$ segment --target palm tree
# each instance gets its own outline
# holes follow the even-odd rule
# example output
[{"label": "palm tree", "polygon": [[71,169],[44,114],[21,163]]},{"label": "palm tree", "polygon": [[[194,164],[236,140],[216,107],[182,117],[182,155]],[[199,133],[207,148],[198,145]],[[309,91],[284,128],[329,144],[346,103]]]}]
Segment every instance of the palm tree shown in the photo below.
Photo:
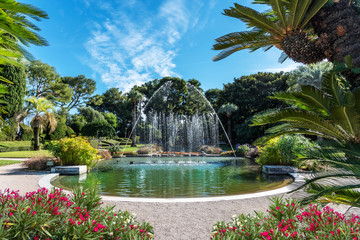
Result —
[{"label": "palm tree", "polygon": [[139,91],[132,89],[128,94],[129,99],[132,101],[133,108],[132,113],[132,124],[133,128],[132,137],[132,142],[131,146],[133,147],[136,147],[136,126],[137,114],[136,115],[137,108],[137,103],[143,99],[143,96]]},{"label": "palm tree", "polygon": [[232,113],[236,111],[239,108],[234,104],[232,104],[228,103],[221,106],[218,111],[219,114],[225,113],[227,118],[228,133],[227,134],[231,143],[232,140],[231,121],[231,117]]},{"label": "palm tree", "polygon": [[216,39],[216,43],[213,47],[214,50],[224,50],[212,59],[215,61],[220,60],[239,50],[248,49],[254,51],[260,48],[270,49],[273,45],[284,52],[280,61],[284,61],[288,56],[295,61],[307,64],[318,62],[325,58],[324,53],[315,40],[316,39],[309,24],[310,21],[329,0],[304,0],[300,1],[296,0],[290,1],[270,0],[264,2],[270,5],[272,12],[261,13],[255,10],[235,3],[233,7],[224,10],[224,15],[236,18],[246,23],[250,31],[236,32],[228,34]]},{"label": "palm tree", "polygon": [[331,62],[344,62],[344,58],[349,55],[352,57],[354,66],[360,67],[360,45],[358,40],[360,29],[360,6],[357,0],[336,0],[332,1],[328,0],[306,0],[302,1],[296,0],[287,1],[277,0],[255,0],[254,3],[260,3],[270,5],[271,10],[264,13],[260,13],[250,8],[235,4],[235,7],[225,10],[224,15],[238,18],[247,24],[248,28],[253,28],[249,31],[231,33],[217,39],[218,43],[214,45],[214,50],[224,50],[213,59],[219,60],[237,51],[244,49],[256,50],[263,47],[266,49],[275,46],[284,52],[280,58],[281,63],[287,56],[295,61],[307,64],[314,63],[326,58]]},{"label": "palm tree", "polygon": [[274,94],[274,98],[284,102],[294,105],[288,108],[272,110],[255,116],[253,120],[253,125],[255,126],[278,123],[283,123],[267,130],[268,135],[257,140],[257,143],[262,143],[277,136],[294,133],[301,133],[310,135],[314,135],[346,144],[360,143],[360,89],[356,89],[352,91],[347,91],[341,86],[340,81],[337,77],[335,72],[331,71],[323,76],[321,84],[321,90],[309,85],[301,86],[301,92],[282,92]]},{"label": "palm tree", "polygon": [[31,44],[39,46],[44,46],[49,44],[45,40],[35,32],[40,30],[37,26],[30,21],[29,18],[38,21],[42,18],[47,20],[48,15],[43,11],[31,5],[17,2],[13,0],[3,0],[0,4],[0,64],[10,63],[16,65],[20,64],[14,59],[24,57],[28,59],[32,58],[30,54],[20,45],[28,46]]},{"label": "palm tree", "polygon": [[324,74],[329,71],[333,69],[333,64],[329,62],[325,61],[322,62],[308,65],[309,66],[301,66],[291,72],[291,74],[290,78],[293,78],[293,83],[292,81],[290,85],[288,81],[290,91],[300,91],[301,89],[301,85],[311,85],[319,89],[320,89],[321,85],[321,81]]},{"label": "palm tree", "polygon": [[56,118],[54,112],[54,106],[50,101],[43,97],[38,98],[34,97],[27,98],[28,106],[25,111],[17,116],[17,120],[19,121],[24,118],[28,116],[32,117],[31,123],[34,133],[34,150],[39,150],[39,137],[40,133],[43,129],[47,127],[50,129],[50,133],[54,131],[56,127],[57,123]]}]

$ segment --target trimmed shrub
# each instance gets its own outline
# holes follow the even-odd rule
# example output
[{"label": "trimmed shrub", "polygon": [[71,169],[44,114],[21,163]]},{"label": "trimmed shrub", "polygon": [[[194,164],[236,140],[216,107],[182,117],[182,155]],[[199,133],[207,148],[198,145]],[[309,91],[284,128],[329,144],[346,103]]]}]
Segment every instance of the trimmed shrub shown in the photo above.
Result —
[{"label": "trimmed shrub", "polygon": [[109,150],[98,150],[98,154],[101,158],[102,159],[107,160],[112,158],[112,156]]},{"label": "trimmed shrub", "polygon": [[222,151],[222,149],[218,147],[214,146],[212,146],[204,145],[200,147],[200,151],[203,151],[208,154],[220,154]]},{"label": "trimmed shrub", "polygon": [[110,124],[105,121],[99,121],[95,122],[92,122],[87,124],[82,128],[81,133],[83,136],[96,137],[107,137],[112,138],[117,135],[116,134],[115,130]]},{"label": "trimmed shrub", "polygon": [[236,146],[236,154],[237,156],[241,156],[244,157],[247,152],[250,151],[250,145],[246,144],[242,144],[244,145],[240,145]]},{"label": "trimmed shrub", "polygon": [[140,147],[137,151],[138,154],[148,154],[152,152],[153,150],[153,148],[148,146],[142,146],[144,147]]},{"label": "trimmed shrub", "polygon": [[318,144],[313,142],[301,135],[295,134],[293,135],[284,135],[280,137],[277,137],[268,141],[264,147],[260,148],[260,152],[259,156],[256,160],[259,164],[264,165],[284,165],[299,166],[294,160],[298,157],[296,156],[300,154],[305,154],[315,148],[318,148]]},{"label": "trimmed shrub", "polygon": [[266,214],[256,211],[254,216],[241,214],[232,216],[232,221],[226,224],[223,222],[219,222],[214,225],[211,239],[215,240],[224,239],[245,239],[249,240],[258,239],[347,239],[360,239],[360,217],[354,215],[348,218],[328,207],[322,208],[316,205],[309,205],[303,208],[299,208],[299,202],[293,199],[284,199],[276,197],[271,199],[271,203],[269,209]]},{"label": "trimmed shrub", "polygon": [[82,137],[76,137],[74,138],[66,138],[56,141],[52,141],[50,145],[49,144],[49,149],[55,157],[60,159],[63,165],[86,165],[90,167],[94,166],[100,158],[97,154],[97,150],[91,146],[88,140]]},{"label": "trimmed shrub", "polygon": [[53,159],[49,157],[40,155],[38,156],[32,157],[32,158],[24,162],[23,163],[24,166],[31,170],[46,170],[50,167],[46,165],[48,161],[53,160],[55,165],[60,165],[60,160],[58,159]]},{"label": "trimmed shrub", "polygon": [[73,193],[68,195],[57,189],[50,192],[44,188],[33,192],[26,193],[26,196],[21,196],[16,192],[8,190],[0,194],[1,209],[0,222],[0,238],[5,239],[96,239],[153,239],[153,227],[147,222],[138,223],[134,215],[126,211],[115,211],[113,207],[102,207],[100,201],[102,200],[95,190],[85,190],[81,188],[75,189]]}]

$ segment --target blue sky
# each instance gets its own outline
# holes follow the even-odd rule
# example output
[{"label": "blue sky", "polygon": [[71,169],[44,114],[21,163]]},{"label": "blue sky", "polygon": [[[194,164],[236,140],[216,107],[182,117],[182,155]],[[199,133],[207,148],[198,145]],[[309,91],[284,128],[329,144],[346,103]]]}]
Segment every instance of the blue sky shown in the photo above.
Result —
[{"label": "blue sky", "polygon": [[[244,24],[238,20],[222,15],[222,10],[233,5],[233,0],[127,0],[23,0],[22,2],[29,3],[46,11],[51,19],[36,23],[43,30],[39,33],[48,40],[50,46],[44,47],[30,47],[29,51],[38,59],[55,67],[61,76],[76,76],[80,74],[93,79],[97,82],[97,93],[101,93],[112,87],[117,87],[124,91],[128,90],[134,85],[166,76],[174,76],[186,79],[194,78],[200,81],[204,90],[212,88],[222,88],[224,84],[232,82],[234,77],[238,77],[262,71],[287,71],[295,68],[296,64],[289,60],[282,64],[277,61],[281,51],[273,49],[265,53],[261,50],[251,53],[244,51],[236,53],[225,59],[215,63],[211,59],[218,51],[211,50],[214,39],[228,33],[245,30]],[[250,1],[241,0],[237,2],[250,6]]]}]

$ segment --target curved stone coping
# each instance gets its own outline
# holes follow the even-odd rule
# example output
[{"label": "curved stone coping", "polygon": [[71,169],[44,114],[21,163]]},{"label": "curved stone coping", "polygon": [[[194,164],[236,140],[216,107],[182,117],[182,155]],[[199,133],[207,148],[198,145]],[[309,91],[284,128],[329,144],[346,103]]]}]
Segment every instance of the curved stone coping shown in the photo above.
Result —
[{"label": "curved stone coping", "polygon": [[[128,197],[108,196],[102,195],[102,200],[106,201],[125,202],[146,202],[161,203],[192,202],[208,202],[230,200],[237,200],[253,198],[268,196],[279,194],[284,194],[296,189],[299,185],[305,181],[305,176],[310,177],[309,174],[295,173],[290,173],[288,174],[294,178],[294,182],[284,187],[272,190],[261,192],[245,194],[225,196],[213,197],[184,198],[144,198]],[[57,173],[55,174],[47,174],[40,178],[39,182],[39,186],[42,188],[52,189],[53,188],[58,188],[51,184],[51,181],[60,176]],[[65,193],[71,193],[67,190],[63,190]]]}]

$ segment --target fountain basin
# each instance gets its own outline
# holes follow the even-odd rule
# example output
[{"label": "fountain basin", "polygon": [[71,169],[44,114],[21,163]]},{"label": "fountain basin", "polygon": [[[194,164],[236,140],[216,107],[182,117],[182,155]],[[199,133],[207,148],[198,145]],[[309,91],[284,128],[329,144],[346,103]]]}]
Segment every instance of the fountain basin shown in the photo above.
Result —
[{"label": "fountain basin", "polygon": [[81,185],[90,188],[98,188],[101,195],[143,198],[197,198],[208,197],[227,196],[250,193],[256,193],[279,188],[286,186],[293,181],[289,175],[269,176],[260,172],[259,169],[255,169],[242,163],[244,159],[215,158],[197,157],[176,159],[166,158],[140,158],[128,157],[120,159],[114,159],[100,165],[98,170],[88,173],[85,179],[79,179],[79,176],[62,176],[52,181],[52,184],[57,187],[69,190],[74,187]]}]

